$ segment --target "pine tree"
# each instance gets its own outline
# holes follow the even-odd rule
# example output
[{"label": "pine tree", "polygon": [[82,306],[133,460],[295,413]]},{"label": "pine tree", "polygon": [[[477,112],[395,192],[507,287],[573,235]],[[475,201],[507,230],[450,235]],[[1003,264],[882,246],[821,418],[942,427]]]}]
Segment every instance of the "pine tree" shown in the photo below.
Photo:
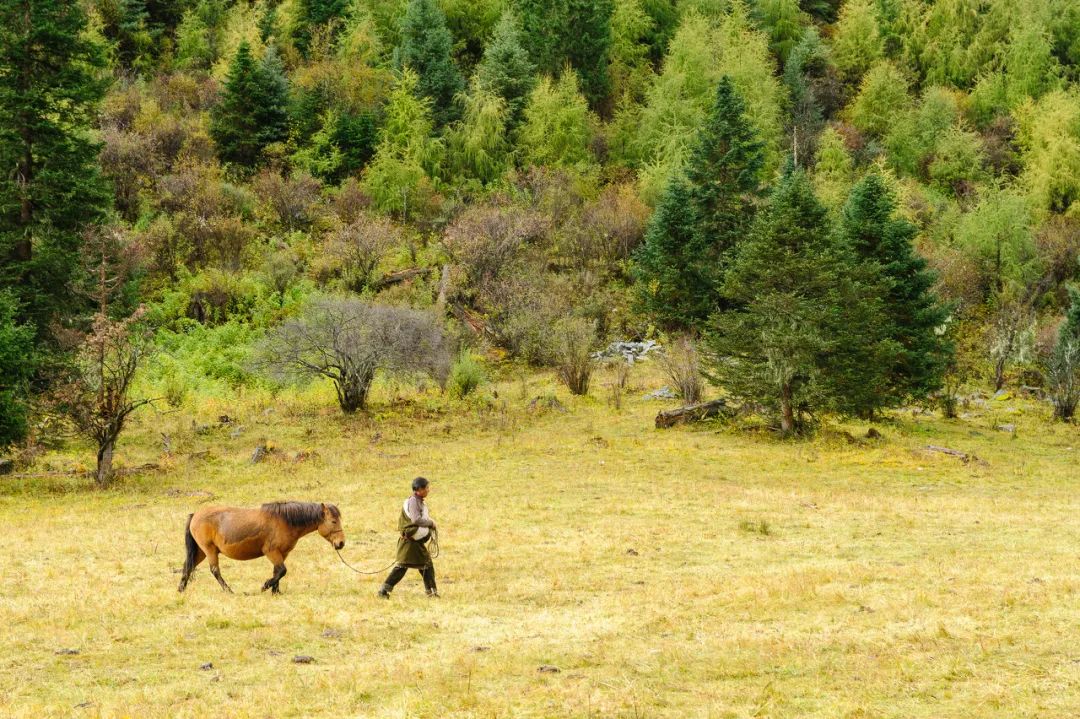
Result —
[{"label": "pine tree", "polygon": [[845,207],[839,230],[842,239],[855,254],[862,266],[876,273],[883,293],[884,306],[881,327],[886,338],[894,343],[893,363],[886,367],[877,385],[873,405],[862,408],[865,413],[871,414],[878,409],[925,398],[940,388],[944,371],[951,351],[948,342],[936,331],[945,324],[948,313],[932,293],[933,278],[924,259],[916,254],[912,245],[917,229],[909,222],[896,216],[896,204],[885,181],[876,173],[871,173],[855,186]]},{"label": "pine tree", "polygon": [[401,64],[413,70],[418,76],[417,91],[420,97],[429,98],[432,102],[433,116],[438,127],[445,125],[460,117],[460,111],[456,103],[456,97],[464,88],[463,78],[451,58],[453,39],[446,25],[446,17],[435,0],[409,0],[401,26],[402,43],[400,49],[399,60]]},{"label": "pine tree", "polygon": [[485,50],[483,57],[476,70],[476,79],[483,91],[500,96],[506,102],[510,127],[515,127],[521,122],[529,94],[536,84],[535,68],[521,42],[521,32],[518,20],[508,9],[501,17]]},{"label": "pine tree", "polygon": [[217,145],[219,159],[244,168],[255,168],[263,162],[263,150],[272,143],[284,141],[288,136],[288,87],[280,61],[273,47],[268,48],[261,62],[256,62],[247,43],[242,42],[231,64],[221,101],[213,110],[211,120],[211,134]]},{"label": "pine tree", "polygon": [[[753,218],[764,159],[762,145],[746,118],[742,100],[726,75],[718,82],[714,106],[698,134],[696,143],[686,164],[685,176],[672,181],[675,191],[686,204],[684,208],[669,208],[664,214],[658,209],[650,226],[643,251],[638,255],[635,271],[643,291],[641,306],[660,326],[668,330],[699,331],[715,309],[729,306],[719,291],[724,269],[732,249],[745,235]],[[694,235],[690,240],[680,235],[686,227]],[[670,189],[660,205],[672,201]],[[669,237],[663,237],[665,231],[676,233]]]},{"label": "pine tree", "polygon": [[105,64],[103,50],[84,34],[87,20],[80,3],[45,0],[0,0],[0,121],[0,240],[0,291],[10,288],[16,299],[15,323],[32,322],[40,342],[57,315],[79,311],[68,290],[77,272],[81,229],[101,218],[109,205],[109,193],[96,168],[98,147],[88,134],[106,87],[100,73]]},{"label": "pine tree", "polygon": [[35,368],[33,340],[34,330],[33,326],[17,323],[16,298],[7,290],[0,293],[0,450],[22,438],[26,434],[27,404],[27,386]]},{"label": "pine tree", "polygon": [[833,41],[833,56],[838,68],[851,79],[857,79],[871,67],[882,55],[883,50],[878,18],[873,0],[847,0],[841,8]]},{"label": "pine tree", "polygon": [[609,96],[610,80],[607,72],[611,43],[611,18],[613,10],[612,0],[513,0],[512,6],[523,27],[523,41],[530,57],[541,73],[556,76],[562,72],[567,62],[578,73],[582,90],[593,108],[597,108]]},{"label": "pine tree", "polygon": [[328,28],[341,28],[352,4],[352,0],[297,0],[297,15],[294,32],[294,39],[298,47],[306,52],[314,35],[321,30]]},{"label": "pine tree", "polygon": [[453,170],[461,178],[478,182],[482,186],[497,180],[509,166],[510,148],[507,131],[508,115],[505,101],[499,96],[485,90],[474,80],[471,90],[464,99],[464,112],[462,120],[449,133],[449,155],[454,166]]},{"label": "pine tree", "polygon": [[782,66],[786,64],[791,52],[803,36],[806,17],[800,8],[797,0],[760,0],[756,6],[763,26],[769,36],[770,48]]},{"label": "pine tree", "polygon": [[693,190],[682,176],[676,176],[671,180],[649,221],[643,243],[634,255],[633,271],[639,309],[664,330],[683,330],[696,326],[715,310],[716,274],[710,255],[707,239],[700,233],[692,199]]},{"label": "pine tree", "polygon": [[817,202],[805,173],[789,168],[771,196],[769,205],[758,215],[747,239],[739,245],[723,283],[723,293],[734,300],[737,308],[716,314],[707,342],[712,354],[710,379],[722,386],[731,397],[762,405],[777,415],[784,435],[803,430],[807,414],[818,410],[844,407],[843,389],[866,381],[839,384],[829,375],[839,370],[853,373],[843,379],[860,380],[858,363],[836,360],[836,354],[854,349],[860,355],[868,354],[876,344],[873,318],[881,305],[853,274],[854,263],[831,231],[825,209]]},{"label": "pine tree", "polygon": [[716,263],[718,276],[722,269],[726,255],[745,234],[753,218],[755,198],[759,191],[761,172],[764,165],[763,144],[746,118],[744,102],[726,75],[718,82],[715,102],[705,125],[701,128],[696,145],[687,163],[686,176],[692,188],[691,200],[694,204],[697,221],[697,232],[702,235],[709,250],[709,259]]}]

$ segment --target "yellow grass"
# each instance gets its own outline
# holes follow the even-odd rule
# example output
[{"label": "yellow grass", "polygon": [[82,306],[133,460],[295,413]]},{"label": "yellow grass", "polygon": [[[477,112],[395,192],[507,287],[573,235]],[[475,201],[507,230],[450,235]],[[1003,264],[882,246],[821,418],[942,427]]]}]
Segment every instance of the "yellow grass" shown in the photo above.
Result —
[{"label": "yellow grass", "polygon": [[[999,401],[963,422],[921,417],[880,425],[884,441],[852,444],[834,433],[796,444],[721,426],[655,431],[651,416],[665,404],[640,400],[660,379],[642,374],[621,412],[608,407],[601,383],[586,400],[558,394],[570,411],[530,415],[522,398],[555,390],[543,377],[501,383],[491,409],[425,397],[395,408],[385,390],[372,417],[343,418],[331,409],[326,388],[290,397],[198,402],[196,421],[207,425],[226,412],[243,425],[192,431],[192,411],[142,416],[121,443],[124,463],[164,462],[163,470],[130,476],[106,492],[86,490],[84,478],[4,479],[0,496],[0,627],[0,716],[7,717],[963,717],[1080,717],[1080,510],[1076,429],[1046,423],[1045,408]],[[282,498],[333,501],[343,509],[350,562],[374,569],[391,561],[397,515],[410,479],[419,473],[434,481],[430,505],[442,532],[442,555],[436,562],[443,598],[427,601],[414,571],[386,603],[374,597],[381,578],[352,575],[318,536],[304,539],[290,558],[281,597],[258,593],[270,563],[222,561],[222,570],[237,594],[224,595],[203,566],[184,595],[176,593],[185,517],[212,493],[214,503],[246,505]],[[89,463],[89,452],[70,450],[40,459],[35,472]],[[973,452],[982,460],[970,463],[923,450],[929,442]],[[279,448],[270,460],[254,466],[247,461],[260,436]],[[173,457],[161,457],[160,431],[170,435]],[[1016,437],[992,428],[1004,420],[1019,425]],[[317,456],[293,463],[292,453],[305,450]]]}]

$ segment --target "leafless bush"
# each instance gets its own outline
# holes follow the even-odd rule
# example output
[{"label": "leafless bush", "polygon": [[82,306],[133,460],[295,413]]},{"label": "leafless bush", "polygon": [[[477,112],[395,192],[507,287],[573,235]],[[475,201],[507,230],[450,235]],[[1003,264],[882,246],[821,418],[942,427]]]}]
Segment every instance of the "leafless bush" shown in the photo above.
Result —
[{"label": "leafless bush", "polygon": [[162,164],[152,138],[135,133],[108,128],[102,131],[102,147],[99,159],[103,172],[112,182],[115,192],[115,204],[122,216],[129,221],[137,219],[140,213],[142,191],[151,187]]},{"label": "leafless bush", "polygon": [[357,180],[350,177],[343,182],[333,197],[333,210],[343,224],[350,224],[356,221],[371,205],[371,198],[361,188]]},{"label": "leafless bush", "polygon": [[695,404],[701,401],[703,385],[700,367],[700,359],[697,351],[691,339],[685,336],[677,339],[668,346],[660,361],[665,372],[686,404]]},{"label": "leafless bush", "polygon": [[267,169],[260,173],[253,181],[253,187],[257,195],[270,210],[275,220],[285,229],[290,231],[304,229],[310,226],[317,216],[321,195],[321,183],[306,172],[299,171],[286,178],[279,171]]},{"label": "leafless bush", "polygon": [[341,409],[348,414],[365,407],[371,384],[378,370],[397,376],[427,375],[444,384],[450,367],[450,352],[442,328],[434,315],[416,310],[373,304],[353,297],[325,297],[312,300],[299,317],[286,321],[272,330],[257,351],[257,364],[272,377],[288,381],[305,381],[320,376],[333,380]]},{"label": "leafless bush", "polygon": [[555,325],[553,335],[553,352],[556,359],[558,377],[574,395],[587,395],[594,364],[591,354],[596,342],[596,327],[594,322],[578,318],[565,318]]},{"label": "leafless bush", "polygon": [[472,291],[481,291],[502,275],[519,254],[523,245],[547,232],[548,224],[540,214],[517,207],[475,206],[464,211],[447,227],[443,236],[443,244],[457,265],[463,268],[468,289]]},{"label": "leafless bush", "polygon": [[361,214],[351,223],[331,233],[324,246],[321,257],[316,263],[315,274],[317,281],[324,284],[334,279],[339,279],[344,288],[357,293],[373,287],[377,278],[378,266],[387,253],[401,242],[401,233],[398,227],[385,218]]},{"label": "leafless bush", "polygon": [[587,204],[568,232],[569,250],[576,264],[581,267],[597,264],[613,269],[621,261],[626,260],[641,241],[649,214],[649,210],[631,185],[609,186],[595,201]]}]

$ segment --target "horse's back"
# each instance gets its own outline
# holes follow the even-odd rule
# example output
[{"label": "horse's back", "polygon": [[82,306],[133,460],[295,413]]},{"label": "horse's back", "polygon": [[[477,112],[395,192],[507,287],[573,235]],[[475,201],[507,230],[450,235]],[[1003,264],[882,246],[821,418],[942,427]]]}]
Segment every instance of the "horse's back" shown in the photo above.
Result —
[{"label": "horse's back", "polygon": [[191,530],[193,535],[200,544],[212,544],[222,553],[233,559],[251,559],[262,556],[266,538],[274,530],[264,513],[258,509],[212,506],[202,508],[195,513],[191,522]]}]

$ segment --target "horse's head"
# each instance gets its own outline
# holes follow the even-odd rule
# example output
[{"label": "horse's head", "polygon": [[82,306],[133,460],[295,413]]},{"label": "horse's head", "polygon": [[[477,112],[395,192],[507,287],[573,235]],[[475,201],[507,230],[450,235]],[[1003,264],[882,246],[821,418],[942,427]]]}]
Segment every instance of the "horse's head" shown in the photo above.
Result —
[{"label": "horse's head", "polygon": [[322,520],[318,528],[319,533],[336,549],[340,550],[345,546],[345,535],[342,527],[341,516],[339,509],[334,504],[322,504],[323,513]]}]

